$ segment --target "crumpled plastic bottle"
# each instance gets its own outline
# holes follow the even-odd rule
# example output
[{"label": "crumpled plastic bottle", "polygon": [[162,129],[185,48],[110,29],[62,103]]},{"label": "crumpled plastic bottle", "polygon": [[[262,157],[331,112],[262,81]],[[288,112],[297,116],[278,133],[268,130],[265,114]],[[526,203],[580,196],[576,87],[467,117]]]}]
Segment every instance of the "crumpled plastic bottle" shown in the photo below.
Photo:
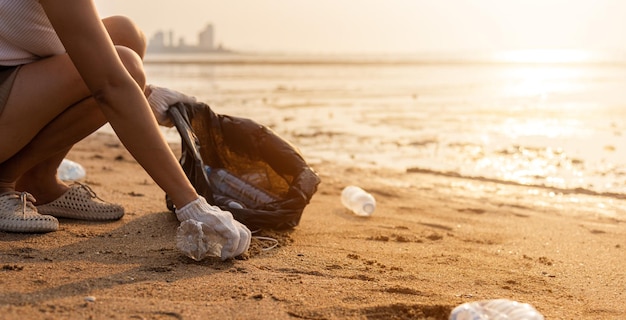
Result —
[{"label": "crumpled plastic bottle", "polygon": [[492,300],[485,300],[465,303],[456,307],[450,314],[449,320],[544,320],[544,316],[541,314],[529,304],[519,302],[506,299],[496,299]]},{"label": "crumpled plastic bottle", "polygon": [[60,179],[66,181],[70,181],[82,179],[86,176],[86,171],[83,166],[76,162],[67,159],[63,159],[57,170],[57,174]]},{"label": "crumpled plastic bottle", "polygon": [[181,222],[177,230],[176,239],[176,247],[189,257],[197,261],[200,261],[207,257],[220,257],[222,248],[226,242],[226,239],[217,234],[211,227],[201,222],[191,219]]}]

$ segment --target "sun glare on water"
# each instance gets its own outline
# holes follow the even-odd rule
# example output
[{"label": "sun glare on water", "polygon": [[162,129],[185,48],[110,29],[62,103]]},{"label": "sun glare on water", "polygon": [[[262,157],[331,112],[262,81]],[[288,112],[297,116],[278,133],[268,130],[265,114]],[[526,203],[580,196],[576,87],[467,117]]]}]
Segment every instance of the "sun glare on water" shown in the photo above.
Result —
[{"label": "sun glare on water", "polygon": [[518,66],[507,68],[502,71],[510,81],[503,84],[502,93],[508,96],[515,97],[538,98],[538,102],[544,102],[553,94],[568,94],[574,92],[579,89],[578,79],[584,75],[584,70],[577,68],[571,68],[563,67],[553,64],[538,64],[531,66]]},{"label": "sun glare on water", "polygon": [[580,80],[588,70],[585,66],[589,63],[600,62],[604,56],[598,53],[580,50],[520,50],[516,51],[506,51],[497,53],[493,56],[495,61],[505,63],[505,67],[500,70],[508,81],[504,82],[502,87],[502,92],[505,96],[524,98],[538,98],[537,103],[545,102],[552,94],[568,95],[582,89]]}]

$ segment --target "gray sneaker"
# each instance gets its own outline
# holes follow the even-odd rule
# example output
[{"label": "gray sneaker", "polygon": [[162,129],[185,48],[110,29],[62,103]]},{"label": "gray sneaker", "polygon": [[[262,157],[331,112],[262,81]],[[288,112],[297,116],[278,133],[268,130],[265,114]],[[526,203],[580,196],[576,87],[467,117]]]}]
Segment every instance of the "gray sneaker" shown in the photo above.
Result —
[{"label": "gray sneaker", "polygon": [[124,213],[124,208],[120,205],[106,202],[99,198],[89,186],[76,182],[59,198],[49,203],[37,206],[37,212],[59,218],[64,218],[96,221],[117,220],[123,217]]},{"label": "gray sneaker", "polygon": [[0,231],[10,232],[33,233],[41,233],[50,232],[58,230],[59,224],[57,219],[48,215],[43,215],[38,212],[34,204],[35,200],[31,194],[24,192],[9,192],[0,195]]}]

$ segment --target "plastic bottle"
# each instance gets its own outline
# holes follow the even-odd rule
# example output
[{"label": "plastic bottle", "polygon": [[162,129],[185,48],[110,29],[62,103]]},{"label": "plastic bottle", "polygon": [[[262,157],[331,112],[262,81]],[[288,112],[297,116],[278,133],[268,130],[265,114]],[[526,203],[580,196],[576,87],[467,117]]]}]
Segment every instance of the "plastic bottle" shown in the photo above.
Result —
[{"label": "plastic bottle", "polygon": [[544,316],[541,314],[529,304],[503,299],[496,299],[492,300],[487,300],[465,303],[455,308],[450,315],[449,320],[534,320],[544,320]]},{"label": "plastic bottle", "polygon": [[204,223],[191,219],[181,222],[181,223],[177,230],[176,239],[176,247],[189,257],[197,261],[202,261],[206,256],[220,257],[222,248],[226,241],[226,239],[215,233],[213,229]]},{"label": "plastic bottle", "polygon": [[270,203],[277,201],[279,198],[267,192],[250,184],[222,168],[211,168],[205,165],[205,169],[211,186],[215,193],[241,202],[245,207],[252,208],[257,208]]},{"label": "plastic bottle", "polygon": [[374,211],[376,207],[376,202],[374,197],[370,194],[358,186],[351,185],[344,188],[341,194],[341,201],[344,206],[355,214],[359,216],[370,216]]},{"label": "plastic bottle", "polygon": [[57,174],[60,179],[65,181],[72,180],[78,180],[83,178],[86,176],[86,172],[83,166],[73,161],[67,159],[63,159],[57,170]]},{"label": "plastic bottle", "polygon": [[220,195],[218,195],[214,194],[213,197],[217,205],[221,207],[224,206],[235,209],[242,209],[246,207],[241,203],[240,202],[230,198]]}]

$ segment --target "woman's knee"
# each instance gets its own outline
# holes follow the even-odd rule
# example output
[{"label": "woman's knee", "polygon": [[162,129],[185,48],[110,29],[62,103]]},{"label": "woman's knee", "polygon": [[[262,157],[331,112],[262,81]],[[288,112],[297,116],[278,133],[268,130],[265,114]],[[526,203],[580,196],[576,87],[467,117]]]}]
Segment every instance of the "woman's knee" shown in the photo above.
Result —
[{"label": "woman's knee", "polygon": [[102,20],[114,44],[116,45],[128,47],[134,51],[143,59],[146,49],[147,44],[145,35],[141,29],[128,17],[119,15],[105,18]]},{"label": "woman's knee", "polygon": [[144,88],[146,83],[146,78],[143,67],[143,63],[141,59],[135,51],[125,46],[116,46],[117,51],[120,58],[125,67],[130,74],[139,85],[142,88]]}]

